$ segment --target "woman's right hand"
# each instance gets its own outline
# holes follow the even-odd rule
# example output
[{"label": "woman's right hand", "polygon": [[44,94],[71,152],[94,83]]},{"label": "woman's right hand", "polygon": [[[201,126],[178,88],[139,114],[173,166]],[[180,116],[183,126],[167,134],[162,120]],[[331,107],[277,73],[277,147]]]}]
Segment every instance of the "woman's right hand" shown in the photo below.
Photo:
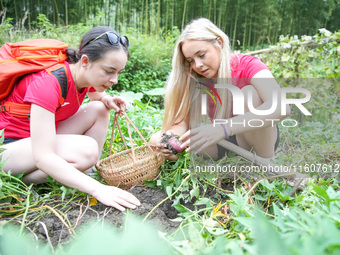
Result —
[{"label": "woman's right hand", "polygon": [[140,202],[134,195],[126,191],[116,187],[104,185],[105,184],[99,184],[96,189],[93,195],[97,200],[106,205],[109,206],[113,207],[121,211],[125,211],[125,208],[135,209],[142,204]]},{"label": "woman's right hand", "polygon": [[161,143],[160,143],[156,145],[158,146],[156,147],[158,147],[160,152],[164,155],[165,158],[171,161],[177,161],[179,157],[177,157],[179,156],[174,154],[168,149],[167,149],[166,145]]},{"label": "woman's right hand", "polygon": [[[160,137],[157,143],[157,146],[164,156],[167,159],[171,161],[177,161],[179,157],[171,152],[172,151],[168,149],[166,144],[162,143],[162,138],[164,137]],[[165,134],[169,135],[173,135],[175,134],[171,131],[169,130],[165,132]]]}]

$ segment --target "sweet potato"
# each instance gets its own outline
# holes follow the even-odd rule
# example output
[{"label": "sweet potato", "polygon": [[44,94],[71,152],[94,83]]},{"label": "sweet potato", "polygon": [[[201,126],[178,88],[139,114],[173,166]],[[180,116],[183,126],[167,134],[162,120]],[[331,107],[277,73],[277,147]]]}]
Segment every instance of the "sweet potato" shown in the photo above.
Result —
[{"label": "sweet potato", "polygon": [[164,133],[162,136],[161,143],[165,144],[167,148],[168,149],[174,154],[180,153],[180,152],[184,151],[185,148],[180,148],[181,143],[182,145],[182,141],[180,141],[176,135],[172,135]]}]

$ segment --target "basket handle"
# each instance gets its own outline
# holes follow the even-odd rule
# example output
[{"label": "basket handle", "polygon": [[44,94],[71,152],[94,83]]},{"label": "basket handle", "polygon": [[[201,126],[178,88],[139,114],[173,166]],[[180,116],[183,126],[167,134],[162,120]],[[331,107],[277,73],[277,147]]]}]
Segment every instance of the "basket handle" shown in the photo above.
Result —
[{"label": "basket handle", "polygon": [[127,151],[127,147],[123,136],[121,130],[117,117],[117,116],[115,113],[114,120],[112,127],[112,130],[110,142],[110,147],[109,154],[111,157],[112,146],[114,134],[114,131],[115,123],[117,123],[117,126],[121,137],[125,148]]},{"label": "basket handle", "polygon": [[[134,162],[136,161],[135,156],[134,148],[130,129],[129,124],[131,124],[138,134],[142,139],[149,149],[151,150],[155,157],[157,157],[156,153],[154,151],[150,146],[149,143],[148,143],[140,132],[127,115],[125,111],[122,111],[122,112],[126,119],[129,136],[130,140],[132,153],[133,161]],[[122,134],[120,126],[117,118],[117,114],[115,114],[112,131],[111,136],[110,144],[110,148],[109,155],[111,155],[113,139],[115,123],[117,123],[117,126],[125,148],[127,151],[127,148],[124,137]]]}]

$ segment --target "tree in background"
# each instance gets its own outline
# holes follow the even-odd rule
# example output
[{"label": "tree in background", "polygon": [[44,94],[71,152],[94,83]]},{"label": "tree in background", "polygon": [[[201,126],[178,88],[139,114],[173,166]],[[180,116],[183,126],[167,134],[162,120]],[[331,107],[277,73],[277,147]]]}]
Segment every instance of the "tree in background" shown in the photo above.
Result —
[{"label": "tree in background", "polygon": [[[165,0],[54,0],[48,1],[38,0],[0,0],[2,25],[7,17],[12,18],[12,25],[18,28],[24,27],[30,29],[33,21],[37,18],[39,14],[44,14],[52,24],[59,26],[66,26],[81,23],[92,26],[96,22],[114,27],[116,30],[124,32],[127,27],[134,27],[138,33],[147,34],[161,34],[176,27],[180,29],[193,18],[202,17],[208,18],[224,30],[232,38],[232,45],[236,48],[246,49],[260,45],[276,43],[280,35],[312,35],[318,32],[318,28],[325,28],[334,32],[340,28],[340,0],[264,0],[260,3],[255,0],[183,0],[179,1]],[[33,29],[38,27],[33,24]]]}]

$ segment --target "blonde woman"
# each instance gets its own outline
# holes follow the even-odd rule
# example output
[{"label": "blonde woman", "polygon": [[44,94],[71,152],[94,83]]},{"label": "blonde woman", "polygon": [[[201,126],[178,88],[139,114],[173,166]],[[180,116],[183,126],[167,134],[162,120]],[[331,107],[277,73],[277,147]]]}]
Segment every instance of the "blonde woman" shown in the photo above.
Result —
[{"label": "blonde woman", "polygon": [[[251,56],[231,53],[230,45],[228,36],[209,20],[204,18],[199,18],[189,23],[180,35],[175,48],[172,63],[172,70],[166,84],[165,107],[165,113],[162,130],[152,136],[150,142],[154,144],[160,144],[162,134],[166,132],[181,136],[180,140],[184,141],[182,147],[187,147],[186,151],[207,154],[214,159],[222,158],[226,150],[216,144],[221,140],[226,139],[243,148],[249,150],[253,148],[257,155],[267,158],[273,157],[279,141],[279,134],[276,123],[289,115],[289,106],[286,110],[286,114],[282,116],[280,106],[268,115],[258,115],[249,110],[248,100],[256,110],[269,110],[272,105],[273,92],[279,93],[280,88],[269,69],[257,58]],[[231,90],[223,88],[217,88],[215,84],[226,84],[231,84],[238,87],[244,96],[244,114],[233,114]],[[207,91],[213,96],[209,98],[207,105],[207,115],[202,115],[202,96]],[[177,160],[178,156],[173,154],[161,143],[162,151],[168,160]],[[216,125],[212,120],[223,120],[222,125]],[[202,126],[202,118],[206,124]]]}]

